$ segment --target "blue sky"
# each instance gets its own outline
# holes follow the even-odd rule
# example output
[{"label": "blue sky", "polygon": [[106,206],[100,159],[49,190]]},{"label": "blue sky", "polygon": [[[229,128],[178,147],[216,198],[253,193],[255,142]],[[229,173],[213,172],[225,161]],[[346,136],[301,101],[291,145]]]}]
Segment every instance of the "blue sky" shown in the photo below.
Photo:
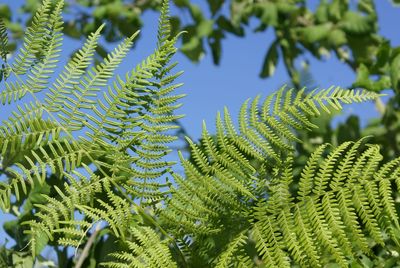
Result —
[{"label": "blue sky", "polygon": [[[282,62],[279,62],[275,75],[268,79],[260,79],[258,75],[266,52],[273,39],[272,31],[261,33],[253,33],[248,29],[246,38],[240,38],[230,35],[223,41],[223,47],[222,58],[220,66],[214,66],[211,57],[211,53],[207,53],[199,64],[193,64],[183,54],[178,53],[175,58],[179,63],[177,70],[185,70],[180,80],[185,85],[177,91],[188,95],[182,100],[184,105],[179,111],[187,116],[181,120],[191,138],[198,139],[201,134],[202,120],[206,121],[208,129],[212,131],[217,111],[223,111],[224,105],[228,107],[235,119],[242,103],[248,98],[252,98],[259,94],[265,96],[276,90],[289,81],[288,76]],[[355,78],[355,74],[346,66],[333,57],[323,62],[314,60],[310,55],[306,57],[310,62],[310,69],[314,79],[319,87],[324,88],[334,85],[345,87],[351,84]],[[119,69],[122,74],[126,72],[154,50],[158,15],[154,12],[146,12],[143,17],[144,27],[134,49],[125,60]],[[380,29],[380,33],[391,41],[393,46],[400,46],[400,37],[399,32],[396,28],[400,23],[400,8],[394,8],[389,0],[376,0]],[[346,107],[344,112],[346,116],[352,113],[359,115],[364,123],[370,118],[378,115],[372,103],[356,105]],[[77,42],[65,39],[63,48],[65,57],[81,45]],[[3,0],[2,3],[11,3],[14,15],[17,8],[23,4],[23,0]],[[2,106],[0,119],[4,119],[12,107]],[[191,1],[197,3],[205,10],[205,0]],[[0,227],[0,244],[6,239]],[[9,217],[0,213],[0,224]],[[255,28],[255,21],[250,21],[250,29]],[[172,14],[179,14],[179,10],[173,9]],[[314,6],[317,1],[310,1]],[[342,120],[346,117],[342,117],[338,120]]]}]

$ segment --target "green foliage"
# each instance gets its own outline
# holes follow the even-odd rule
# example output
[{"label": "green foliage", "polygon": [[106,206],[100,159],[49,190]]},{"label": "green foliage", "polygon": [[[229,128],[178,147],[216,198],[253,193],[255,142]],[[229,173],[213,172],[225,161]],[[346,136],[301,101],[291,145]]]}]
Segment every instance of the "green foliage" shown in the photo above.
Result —
[{"label": "green foliage", "polygon": [[[124,236],[129,224],[131,209],[127,200],[121,196],[129,196],[129,201],[139,200],[143,204],[151,204],[163,198],[166,193],[159,190],[169,185],[157,179],[168,174],[172,163],[163,159],[171,151],[167,144],[177,139],[169,133],[176,126],[170,123],[181,116],[171,114],[181,104],[174,104],[183,96],[170,94],[181,84],[172,84],[181,73],[169,74],[175,65],[168,62],[175,51],[174,45],[176,38],[169,39],[167,7],[161,20],[157,48],[154,53],[136,67],[123,78],[117,76],[107,91],[101,94],[97,93],[101,88],[106,86],[114,75],[114,71],[131,47],[136,34],[124,41],[97,66],[90,67],[101,28],[91,35],[82,49],[76,53],[52,84],[48,86],[49,76],[56,66],[60,43],[60,12],[63,1],[59,1],[56,9],[50,12],[48,0],[38,11],[38,22],[34,22],[28,32],[29,36],[44,32],[40,40],[34,39],[35,47],[29,37],[10,68],[16,82],[5,82],[6,88],[1,94],[3,104],[18,102],[28,93],[36,101],[30,105],[19,106],[10,118],[2,123],[1,134],[2,170],[9,178],[8,183],[2,183],[0,190],[0,205],[4,211],[21,202],[33,191],[48,184],[52,190],[51,195],[42,195],[39,190],[39,203],[34,202],[29,210],[37,210],[36,219],[28,222],[30,228],[25,231],[31,235],[30,245],[34,256],[40,252],[49,240],[60,239],[59,243],[79,245],[81,237],[91,225],[84,221],[74,221],[74,210],[79,209],[92,219],[104,218],[105,211],[112,207],[126,209],[124,214],[120,214],[121,210],[115,210],[117,214],[107,218],[118,236]],[[37,96],[43,89],[48,89],[45,100],[41,102]],[[102,209],[91,209],[90,205],[101,205]],[[47,183],[50,176],[59,182]],[[10,203],[12,194],[16,196],[15,204]],[[81,231],[73,231],[73,226],[79,226]],[[49,21],[41,21],[41,17],[47,17]],[[46,50],[43,54],[33,52]],[[120,224],[123,218],[127,225]],[[26,80],[20,76],[26,74]]]},{"label": "green foliage", "polygon": [[[321,60],[336,57],[354,71],[356,79],[348,88],[360,87],[377,92],[387,89],[393,89],[394,95],[384,109],[380,109],[383,118],[380,122],[376,121],[368,130],[370,134],[374,129],[374,142],[382,144],[383,152],[386,159],[392,159],[393,152],[400,153],[400,144],[395,136],[400,130],[398,106],[399,100],[399,80],[398,73],[400,58],[399,49],[377,31],[382,27],[377,10],[382,3],[371,0],[358,0],[353,2],[346,0],[324,0],[314,4],[312,1],[297,0],[283,1],[214,0],[200,5],[195,1],[183,0],[175,0],[171,2],[178,10],[177,15],[171,18],[172,33],[183,31],[187,32],[183,37],[181,50],[191,61],[200,61],[206,53],[210,53],[215,64],[219,64],[223,56],[224,41],[228,35],[233,35],[245,38],[250,31],[264,32],[272,28],[275,38],[266,47],[264,59],[259,75],[264,79],[273,75],[278,63],[283,62],[286,70],[290,76],[293,84],[296,88],[301,88],[301,71],[295,63],[300,59],[308,62],[310,58]],[[104,24],[106,41],[115,41],[131,35],[141,26],[141,14],[148,10],[161,9],[160,0],[146,0],[127,2],[118,0],[102,1],[94,1],[78,0],[67,4],[65,8],[69,15],[63,30],[66,35],[75,38],[87,36]],[[15,46],[15,41],[23,37],[20,24],[13,22],[19,17],[11,13],[9,6],[1,5],[0,12],[11,33],[10,52]],[[33,17],[39,5],[39,1],[27,0],[21,9]],[[105,48],[98,44],[95,51],[101,58],[107,55]],[[250,30],[250,22],[258,22],[259,26]],[[335,136],[326,137],[326,142],[335,142]]]},{"label": "green foliage", "polygon": [[176,263],[173,261],[172,256],[168,247],[168,241],[161,241],[157,233],[153,229],[146,227],[133,229],[132,234],[137,243],[133,242],[127,241],[128,251],[115,253],[111,254],[118,262],[115,261],[102,264],[102,266],[119,268],[122,267],[160,267],[158,268],[167,267],[177,267]]},{"label": "green foliage", "polygon": [[[385,259],[393,263],[399,262],[400,236],[398,190],[400,186],[400,158],[384,161],[378,145],[368,144],[355,133],[355,142],[344,141],[336,146],[327,143],[315,147],[299,146],[301,136],[318,129],[318,119],[334,111],[340,111],[343,104],[374,100],[382,96],[375,91],[343,89],[339,87],[308,91],[282,88],[261,102],[259,97],[245,101],[240,112],[237,129],[227,109],[216,117],[216,135],[208,133],[205,123],[200,143],[187,138],[191,150],[188,158],[179,152],[182,175],[166,157],[172,150],[171,144],[178,138],[172,131],[178,127],[174,122],[182,116],[174,114],[183,95],[174,93],[181,84],[175,82],[182,72],[173,72],[176,63],[171,63],[178,35],[171,31],[168,1],[163,1],[155,51],[123,77],[116,75],[115,71],[132,46],[136,33],[125,39],[97,65],[93,61],[103,25],[96,29],[60,72],[55,75],[62,39],[62,1],[45,0],[36,13],[21,48],[10,65],[3,53],[7,81],[2,81],[0,99],[3,106],[15,105],[12,115],[0,125],[0,172],[7,180],[0,183],[0,206],[3,211],[12,213],[17,218],[4,227],[17,244],[12,249],[0,248],[0,262],[3,266],[32,265],[46,261],[42,254],[46,246],[57,252],[58,267],[93,267],[99,265],[107,267],[285,267],[297,265],[315,267],[330,265],[345,267],[373,266]],[[336,0],[317,12],[321,22],[325,23],[327,16],[341,23],[343,30],[361,35],[372,25],[370,20],[342,9]],[[266,23],[274,23],[281,18],[274,13],[294,12],[294,5],[273,3],[274,7],[261,16]],[[325,24],[308,31],[302,29],[302,35],[317,42],[328,37],[331,25]],[[210,27],[196,6],[190,5],[191,14],[203,27],[197,31],[203,36],[209,35]],[[5,26],[1,23],[0,34],[2,45],[8,41]],[[216,14],[224,1],[212,2],[212,13]],[[234,24],[239,25],[244,19],[244,14],[235,13]],[[68,256],[67,248],[76,247],[75,256]],[[114,14],[116,10],[108,6],[104,13]],[[242,3],[243,12],[252,12]],[[267,74],[274,70],[270,65]],[[303,153],[308,148],[312,154]]]},{"label": "green foliage", "polygon": [[[359,73],[358,68],[363,64],[367,64],[370,74],[381,76],[385,79],[391,72],[387,69],[383,72],[372,66],[377,62],[376,57],[381,49],[387,42],[385,38],[379,35],[377,25],[378,21],[375,5],[372,0],[359,0],[355,6],[345,0],[320,1],[315,11],[302,0],[280,1],[271,1],[223,0],[207,1],[204,7],[208,7],[209,12],[192,1],[173,0],[174,5],[182,12],[187,12],[190,18],[177,16],[171,18],[174,33],[181,31],[188,32],[183,38],[182,52],[193,61],[199,61],[207,51],[210,51],[216,64],[220,62],[223,47],[222,43],[228,34],[244,37],[249,30],[248,24],[251,19],[259,22],[259,26],[254,31],[266,31],[269,27],[273,28],[276,38],[270,45],[265,56],[265,60],[260,73],[262,77],[272,76],[271,68],[276,66],[277,60],[269,55],[274,51],[279,51],[278,56],[284,59],[285,67],[297,86],[300,82],[294,63],[296,58],[308,52],[320,60],[328,52],[345,62],[355,71]],[[65,34],[74,38],[88,35],[105,23],[106,32],[105,39],[110,42],[120,40],[126,36],[131,36],[142,24],[140,16],[145,10],[161,8],[160,1],[154,0],[137,1],[133,3],[127,3],[118,0],[93,2],[80,0],[67,5],[66,9],[71,13],[64,29]],[[34,14],[39,4],[35,1],[27,1],[22,7],[23,12]],[[104,56],[104,48],[100,48],[96,51]],[[386,85],[376,86],[377,91],[384,89]],[[374,82],[368,76],[365,81]],[[225,11],[225,6],[229,6],[229,12]],[[6,17],[11,17],[9,10]]]},{"label": "green foliage", "polygon": [[[293,156],[285,146],[292,136],[291,129],[312,127],[306,116],[312,116],[327,103],[336,108],[335,102],[341,99],[340,95],[345,93],[344,102],[377,97],[372,93],[354,93],[337,89],[328,95],[329,90],[321,91],[315,95],[311,93],[301,98],[303,91],[294,96],[281,90],[265,100],[261,113],[257,111],[257,98],[247,115],[247,101],[240,116],[240,134],[234,131],[227,110],[222,124],[221,116],[217,116],[217,134],[214,140],[204,128],[201,145],[191,144],[192,161],[182,159],[186,177],[175,175],[177,186],[165,210],[161,211],[161,220],[178,235],[192,237],[190,246],[203,260],[203,267],[211,263],[236,263],[255,258],[247,252],[244,245],[253,244],[258,252],[255,256],[268,267],[285,267],[295,263],[308,267],[317,267],[331,263],[337,263],[344,268],[351,263],[357,263],[359,254],[372,255],[371,248],[385,245],[384,237],[398,246],[398,220],[393,194],[396,190],[394,184],[399,174],[399,158],[378,168],[382,157],[377,146],[369,146],[366,151],[361,150],[361,141],[355,143],[347,142],[327,153],[327,145],[320,146],[311,156],[297,176],[292,172]],[[306,118],[304,122],[293,119]],[[282,144],[273,142],[278,139]],[[248,120],[249,124],[241,123]]]}]

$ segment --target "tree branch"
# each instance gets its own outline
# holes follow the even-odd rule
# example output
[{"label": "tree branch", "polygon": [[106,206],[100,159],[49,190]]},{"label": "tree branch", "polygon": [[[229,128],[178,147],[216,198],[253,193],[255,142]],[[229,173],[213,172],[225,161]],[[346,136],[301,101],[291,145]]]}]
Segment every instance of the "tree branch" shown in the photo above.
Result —
[{"label": "tree branch", "polygon": [[75,268],[81,268],[85,260],[89,254],[89,251],[92,246],[97,235],[100,231],[101,230],[100,225],[101,227],[100,223],[98,223],[95,229],[89,238],[83,249],[81,254],[75,266]]}]

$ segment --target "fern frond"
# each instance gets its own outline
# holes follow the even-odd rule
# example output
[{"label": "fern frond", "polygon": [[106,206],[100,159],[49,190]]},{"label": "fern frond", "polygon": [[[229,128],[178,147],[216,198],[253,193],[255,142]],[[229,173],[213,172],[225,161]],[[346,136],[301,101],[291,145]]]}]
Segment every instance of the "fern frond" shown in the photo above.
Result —
[{"label": "fern frond", "polygon": [[107,82],[113,75],[114,70],[117,68],[124,58],[133,44],[133,40],[138,33],[134,33],[131,37],[127,38],[110,53],[106,57],[103,62],[87,71],[84,77],[79,80],[79,85],[75,85],[70,97],[64,95],[62,104],[59,116],[62,120],[62,124],[67,127],[72,126],[77,129],[83,128],[82,122],[86,116],[84,110],[92,108],[92,105],[96,103],[93,98],[100,89],[100,87],[106,86]]},{"label": "fern frond", "polygon": [[228,244],[227,249],[224,250],[222,254],[218,257],[217,262],[215,267],[220,268],[231,267],[232,261],[232,259],[234,259],[238,257],[238,251],[240,251],[240,247],[244,245],[245,244],[247,239],[247,236],[244,232],[239,234]]},{"label": "fern frond", "polygon": [[[80,166],[83,156],[87,155],[87,151],[81,148],[80,147],[77,142],[71,142],[67,139],[59,139],[46,144],[46,147],[41,146],[35,151],[31,151],[31,156],[25,155],[22,161],[15,163],[15,167],[6,168],[6,171],[12,176],[7,184],[0,188],[0,196],[4,199],[10,199],[13,192],[18,200],[20,199],[20,193],[27,194],[27,182],[29,185],[44,184],[48,172],[56,173],[63,172],[69,172]],[[9,209],[5,207],[1,209]]]},{"label": "fern frond", "polygon": [[[286,244],[289,252],[295,262],[305,266],[310,265],[308,260],[303,253],[302,243],[299,239],[299,236],[292,230],[295,230],[295,218],[289,208],[290,207],[285,207],[279,215],[277,221],[278,221],[278,225],[281,229],[282,233],[282,243]],[[317,263],[316,259],[311,257],[310,260],[315,263]],[[314,251],[311,249],[311,254],[307,255],[312,256]]]},{"label": "fern frond", "polygon": [[[294,96],[293,91],[282,88],[278,91],[265,99],[259,112],[258,108],[259,96],[255,99],[249,107],[249,101],[245,102],[240,111],[239,120],[239,133],[235,128],[228,110],[225,108],[224,121],[218,113],[217,120],[217,140],[213,140],[204,127],[202,139],[204,145],[200,147],[189,141],[191,149],[191,156],[193,160],[191,164],[186,161],[182,161],[187,177],[193,178],[197,177],[202,179],[188,179],[185,185],[192,184],[191,188],[201,191],[211,188],[208,193],[204,192],[203,196],[208,197],[200,199],[194,198],[199,194],[185,191],[176,195],[180,197],[184,195],[188,195],[186,199],[204,203],[195,205],[199,207],[211,206],[208,210],[219,211],[218,207],[207,200],[217,200],[220,205],[226,204],[225,209],[232,212],[231,206],[237,210],[237,206],[245,209],[246,200],[257,199],[258,187],[265,187],[265,183],[261,181],[255,167],[265,165],[271,169],[275,163],[279,166],[284,165],[281,159],[285,159],[288,149],[292,146],[292,142],[299,140],[295,137],[295,130],[311,127],[308,117],[318,115],[313,109],[319,109],[323,110],[322,106],[333,108],[332,103],[356,101],[375,98],[379,95],[364,91],[353,91],[349,93],[345,89],[336,88],[332,92],[332,88],[315,93],[316,91],[304,95],[304,89]],[[335,151],[336,155],[331,156],[331,160],[325,162],[326,167],[320,170],[320,178],[329,181],[331,174],[332,165],[341,151]],[[173,212],[173,208],[163,213],[181,214],[186,210],[174,202],[182,203],[173,198],[169,203],[172,207],[176,208],[180,207],[180,212]],[[196,218],[203,218],[201,211],[197,216],[185,215],[194,222],[198,222]],[[308,182],[307,190],[300,187],[308,195],[311,185],[318,184],[314,180],[313,183]],[[318,189],[323,192],[326,182],[321,181]],[[305,176],[310,179],[312,170],[311,166]],[[175,216],[169,215],[167,219],[172,220]],[[214,196],[214,189],[219,192]],[[192,206],[186,205],[189,211]],[[304,177],[300,183],[303,185]],[[315,187],[314,191],[319,191]]]},{"label": "fern frond", "polygon": [[17,74],[20,75],[24,74],[40,61],[40,56],[46,54],[44,45],[45,41],[46,32],[47,24],[49,21],[49,12],[51,8],[52,0],[43,0],[42,5],[40,5],[33,18],[30,26],[26,30],[22,46],[19,50],[14,63],[12,65],[12,71]]},{"label": "fern frond", "polygon": [[[36,215],[36,219],[28,222],[30,229],[27,233],[36,235],[34,239],[44,239],[51,240],[66,246],[72,246],[76,247],[82,244],[88,230],[98,221],[107,221],[114,231],[116,231],[115,235],[124,235],[127,229],[132,216],[129,205],[122,199],[110,191],[113,178],[107,177],[103,178],[93,173],[90,168],[84,165],[87,175],[74,170],[71,174],[63,173],[68,179],[68,183],[64,184],[63,188],[54,187],[59,197],[58,199],[43,195],[47,202],[47,206],[39,205],[35,205],[39,211]],[[77,221],[75,212],[80,209],[80,213],[84,213],[88,217],[83,220]],[[111,216],[105,216],[105,209],[110,209],[116,213]],[[95,204],[103,207],[100,209],[92,210],[89,208]],[[98,199],[99,194],[106,192],[106,197],[104,200]]]},{"label": "fern frond", "polygon": [[64,70],[58,76],[50,89],[50,93],[47,93],[46,104],[47,109],[52,112],[58,112],[63,104],[64,98],[68,95],[72,98],[74,87],[79,84],[79,80],[93,60],[93,56],[99,39],[101,30],[104,28],[104,24],[93,33],[91,33],[81,49],[78,50],[69,61]]},{"label": "fern frond", "polygon": [[[8,50],[7,52],[8,38],[7,31],[3,18],[0,18],[0,56],[3,62],[6,63],[7,63],[7,58]],[[1,75],[0,78],[0,82],[2,78],[2,76]]]},{"label": "fern frond", "polygon": [[168,39],[170,36],[171,32],[171,28],[169,19],[169,9],[170,9],[169,5],[169,1],[162,1],[162,4],[160,14],[161,14],[159,19],[157,35],[157,46],[158,48],[165,44]]},{"label": "fern frond", "polygon": [[373,254],[372,253],[369,247],[367,239],[363,232],[362,228],[359,224],[357,215],[351,199],[351,195],[350,190],[346,189],[340,189],[337,194],[337,198],[339,207],[340,207],[341,215],[346,226],[348,228],[351,239],[356,246],[364,252],[365,252],[369,255]]},{"label": "fern frond", "polygon": [[168,247],[168,240],[161,240],[159,236],[155,231],[148,227],[141,227],[137,226],[130,229],[134,239],[134,241],[126,241],[129,251],[111,253],[113,254],[110,255],[116,259],[111,262],[102,263],[102,266],[115,268],[130,267],[143,267],[167,268],[178,267],[172,258],[171,252]]},{"label": "fern frond", "polygon": [[[27,93],[35,94],[45,89],[51,74],[54,70],[58,61],[58,59],[62,39],[61,34],[63,22],[62,21],[61,14],[63,5],[62,1],[58,2],[54,10],[51,14],[47,14],[49,7],[45,7],[46,4],[50,5],[50,0],[44,3],[43,8],[40,8],[37,14],[44,16],[44,20],[35,17],[33,20],[33,28],[41,29],[42,33],[38,37],[40,42],[36,44],[37,48],[27,46],[27,50],[21,54],[27,53],[26,55],[18,56],[12,70],[17,74],[17,81],[13,82],[6,82],[6,90],[0,91],[0,101],[2,104],[14,102],[22,98]],[[26,82],[20,80],[19,75],[24,74],[26,71],[20,71],[27,68],[26,64],[27,64],[33,60],[28,55],[33,53],[42,53],[38,62],[32,65],[31,72]],[[26,40],[24,41],[32,44],[39,41]],[[31,34],[28,30],[27,35]],[[32,38],[34,37],[34,33],[32,33]],[[37,56],[31,55],[32,58]]]},{"label": "fern frond", "polygon": [[256,247],[259,253],[264,264],[268,267],[289,267],[289,260],[287,255],[282,249],[282,238],[276,225],[272,222],[276,220],[268,217],[263,217],[262,221],[253,225],[252,232],[253,237],[256,242]]},{"label": "fern frond", "polygon": [[[177,139],[170,132],[178,127],[174,122],[182,116],[173,114],[181,105],[176,102],[185,95],[173,95],[174,90],[183,85],[175,82],[182,72],[172,73],[176,63],[169,63],[176,51],[175,44],[178,37],[170,37],[168,13],[168,3],[164,3],[156,51],[123,78],[118,77],[110,84],[114,71],[128,52],[136,34],[124,41],[97,66],[90,68],[102,26],[90,36],[82,49],[78,51],[52,85],[43,104],[33,95],[35,102],[31,106],[19,107],[0,129],[3,138],[0,142],[1,156],[10,181],[0,184],[0,206],[7,211],[13,194],[19,200],[38,184],[47,183],[48,177],[54,175],[65,182],[62,186],[53,186],[57,197],[43,196],[49,204],[35,204],[35,218],[27,223],[30,228],[26,233],[31,236],[31,248],[34,255],[39,254],[45,241],[54,241],[66,246],[78,246],[82,243],[89,228],[97,221],[106,221],[112,234],[123,241],[133,221],[132,216],[136,214],[132,200],[138,200],[141,206],[158,202],[168,194],[169,182],[161,182],[170,171],[174,162],[165,160],[165,156],[171,151],[169,144]],[[6,84],[6,90],[0,92],[2,103],[8,103],[21,99],[27,92],[35,94],[47,86],[51,71],[55,66],[61,40],[61,19],[60,14],[63,1],[59,1],[54,9],[50,10],[49,0],[38,11],[29,31],[30,37],[13,66],[16,80]],[[77,211],[86,217],[78,223],[74,215]],[[75,132],[84,129],[85,137],[76,137]],[[108,91],[102,95],[97,93],[109,84]],[[47,24],[42,26],[41,15],[46,16]],[[37,44],[32,44],[31,36],[39,38]]]},{"label": "fern frond", "polygon": [[[340,215],[340,210],[339,205],[336,201],[333,193],[328,193],[323,197],[322,202],[322,211],[328,225],[331,227],[332,235],[337,238],[338,243],[342,249],[343,254],[346,256],[352,256],[352,242],[346,234],[346,227]],[[339,261],[343,261],[341,254],[339,254]]]},{"label": "fern frond", "polygon": [[347,265],[347,261],[344,254],[342,249],[340,248],[337,239],[339,238],[333,236],[331,230],[328,225],[327,220],[325,216],[322,211],[321,204],[312,198],[307,198],[309,199],[303,201],[303,206],[301,207],[301,211],[305,217],[306,217],[310,220],[310,224],[317,242],[324,250],[330,253],[335,260],[341,267],[345,267]]},{"label": "fern frond", "polygon": [[[301,248],[302,255],[305,255],[308,263],[310,263],[314,267],[321,267],[320,260],[321,256],[320,252],[320,248],[316,244],[314,235],[308,221],[308,217],[304,218],[298,205],[296,205],[294,209],[294,221],[297,227],[289,231],[297,233],[299,241]],[[290,244],[287,246],[290,248]]]},{"label": "fern frond", "polygon": [[5,80],[7,79],[10,73],[10,68],[7,61],[8,61],[7,57],[9,53],[8,48],[8,37],[7,30],[4,19],[0,17],[0,58],[2,59],[3,63],[1,64],[0,73],[0,83],[3,79]]},{"label": "fern frond", "polygon": [[40,116],[41,111],[34,108],[31,112],[40,113],[33,118],[29,118],[29,113],[24,113],[25,118],[13,119],[9,120],[12,122],[3,121],[4,125],[0,127],[1,136],[0,147],[2,154],[4,158],[12,158],[17,156],[16,154],[22,154],[28,155],[32,149],[36,149],[45,144],[51,140],[58,140],[64,129],[50,120],[43,120]]},{"label": "fern frond", "polygon": [[299,196],[298,198],[300,199],[309,195],[312,191],[314,187],[314,179],[316,175],[317,168],[319,164],[318,161],[320,161],[322,154],[327,146],[326,144],[321,146],[320,146],[313,152],[308,160],[306,165],[303,169],[301,175],[299,183],[299,191],[298,189]]},{"label": "fern frond", "polygon": [[[230,185],[226,180],[226,175],[219,177],[216,169],[222,169],[223,165],[216,165],[221,148],[216,141],[227,144],[229,140],[220,133],[215,141],[204,129],[202,147],[191,142],[193,157],[192,164],[186,160],[182,161],[186,174],[186,180],[177,177],[176,182],[179,188],[175,190],[165,212],[160,215],[177,226],[172,228],[178,236],[183,230],[194,235],[194,244],[207,251],[208,246],[195,238],[204,236],[204,232],[211,231],[216,235],[220,232],[218,219],[224,218],[224,226],[230,226],[235,219],[252,215],[254,219],[242,225],[242,231],[251,230],[252,236],[256,243],[255,247],[265,264],[272,267],[289,267],[293,262],[307,266],[320,267],[328,263],[336,263],[341,267],[346,267],[357,258],[358,254],[371,254],[370,241],[383,246],[389,238],[397,244],[399,240],[398,216],[393,197],[393,186],[396,179],[390,171],[399,172],[399,160],[397,159],[379,168],[382,158],[376,146],[369,146],[365,151],[361,151],[362,141],[344,143],[325,156],[326,144],[319,147],[311,156],[301,173],[298,191],[289,190],[295,179],[291,167],[292,157],[287,157],[285,162],[271,174],[268,180],[268,196],[257,196],[258,206],[252,205],[253,200]],[[225,258],[225,265],[241,265],[239,261]],[[257,193],[257,188],[252,188],[247,184],[243,184],[251,193]],[[228,247],[226,252],[222,249],[220,256],[232,256]],[[258,174],[254,173],[251,181],[266,180],[257,178]],[[229,201],[234,195],[240,202]],[[220,125],[217,131],[222,131],[224,127]],[[218,191],[219,195],[213,194],[214,188]],[[240,174],[232,171],[231,174]]]},{"label": "fern frond", "polygon": [[356,186],[353,190],[353,196],[352,200],[357,213],[359,217],[365,225],[366,229],[375,241],[383,246],[384,243],[380,228],[379,227],[378,222],[373,212],[373,208],[371,208],[370,202],[368,199],[368,197],[362,188]]},{"label": "fern frond", "polygon": [[313,192],[318,196],[323,195],[321,194],[325,192],[328,183],[331,179],[332,174],[334,169],[334,165],[336,164],[338,159],[343,153],[351,144],[351,142],[346,142],[341,144],[338,148],[331,152],[327,159],[323,162],[314,182]]}]

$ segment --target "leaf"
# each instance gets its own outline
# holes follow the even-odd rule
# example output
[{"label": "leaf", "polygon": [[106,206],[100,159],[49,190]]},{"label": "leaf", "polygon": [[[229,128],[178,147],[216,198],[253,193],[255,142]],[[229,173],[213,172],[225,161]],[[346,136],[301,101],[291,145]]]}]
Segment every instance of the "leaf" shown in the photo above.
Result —
[{"label": "leaf", "polygon": [[204,17],[201,10],[198,6],[194,4],[190,4],[189,9],[190,13],[192,17],[196,23],[199,23],[204,20]]},{"label": "leaf", "polygon": [[181,22],[179,18],[174,16],[172,17],[170,17],[171,33],[172,37],[173,36],[177,35],[180,31],[181,26]]},{"label": "leaf", "polygon": [[374,81],[370,79],[370,72],[366,65],[362,64],[357,68],[357,76],[356,80],[353,84],[353,87],[360,87],[365,88],[371,91],[378,92],[379,92],[389,87],[390,87],[390,82],[388,76],[381,76],[378,81]]},{"label": "leaf", "polygon": [[334,29],[332,32],[331,30],[328,36],[328,41],[332,46],[337,47],[344,45],[347,43],[347,39],[345,34],[342,30],[338,29]]},{"label": "leaf", "polygon": [[284,13],[291,13],[296,11],[297,9],[298,11],[298,6],[292,2],[293,3],[288,3],[284,1],[275,1],[277,2],[276,6],[277,6],[279,12]]},{"label": "leaf", "polygon": [[265,78],[273,75],[275,71],[279,58],[278,47],[279,41],[275,40],[270,47],[264,59],[264,61],[260,75],[260,77]]},{"label": "leaf", "polygon": [[93,11],[92,16],[93,14],[93,17],[100,19],[104,18],[105,14],[106,16],[107,11],[107,7],[105,6],[100,6],[96,7]]},{"label": "leaf", "polygon": [[46,183],[45,183],[41,185],[40,184],[36,185],[34,185],[34,187],[29,194],[29,196],[27,202],[31,203],[32,205],[35,204],[44,204],[46,200],[43,195],[49,195],[50,193],[50,185],[49,185]]},{"label": "leaf", "polygon": [[369,71],[367,67],[363,64],[361,64],[357,69],[357,75],[356,82],[353,84],[356,86],[363,87],[367,87],[367,86],[369,83]]},{"label": "leaf", "polygon": [[216,22],[217,22],[218,27],[219,27],[223,30],[233,34],[237,36],[244,36],[244,31],[242,27],[233,25],[227,18],[221,15],[222,16],[219,16]]},{"label": "leaf", "polygon": [[268,25],[275,26],[277,26],[278,22],[278,10],[276,4],[269,2],[265,2],[267,3],[263,3],[259,4],[260,7],[262,11],[262,14],[260,20],[264,23]]},{"label": "leaf", "polygon": [[348,44],[352,52],[352,55],[357,65],[361,63],[365,64],[368,66],[372,65],[376,54],[376,50],[380,43],[380,41],[375,38],[371,35],[355,35],[347,34]]},{"label": "leaf", "polygon": [[373,31],[373,21],[372,17],[368,16],[364,16],[359,13],[358,13],[351,11],[347,11],[344,16],[340,23],[339,23],[341,27],[346,33],[353,34],[366,34],[369,32]]},{"label": "leaf", "polygon": [[10,20],[11,18],[11,11],[8,5],[2,4],[0,4],[0,18],[4,19],[5,20]]},{"label": "leaf", "polygon": [[4,223],[3,226],[4,231],[11,237],[15,239],[18,244],[19,240],[18,242],[18,236],[20,236],[20,221],[17,219],[13,220],[11,220]]},{"label": "leaf", "polygon": [[78,39],[81,37],[81,33],[74,23],[66,23],[64,27],[64,33],[68,35],[68,36],[73,38]]},{"label": "leaf", "polygon": [[352,115],[348,118],[347,119],[345,123],[340,123],[337,129],[337,135],[338,143],[343,143],[350,140],[358,140],[361,138],[360,131],[360,124],[359,119],[356,115]]},{"label": "leaf", "polygon": [[328,36],[332,29],[332,24],[330,23],[323,23],[325,24],[311,26],[302,28],[298,31],[303,39],[306,43],[312,43],[320,41],[324,39]]},{"label": "leaf", "polygon": [[398,54],[392,61],[390,67],[390,74],[392,86],[392,88],[398,92],[398,91],[400,88],[399,82],[400,78],[400,54]]},{"label": "leaf", "polygon": [[212,16],[214,16],[221,8],[225,1],[226,0],[207,0]]},{"label": "leaf", "polygon": [[173,1],[176,6],[178,7],[182,7],[189,6],[190,4],[189,0],[175,0]]},{"label": "leaf", "polygon": [[323,23],[327,22],[329,18],[328,17],[328,5],[326,1],[327,0],[322,0],[324,1],[320,1],[320,3],[315,13],[315,17],[318,23]]},{"label": "leaf", "polygon": [[329,6],[328,11],[330,18],[336,21],[340,20],[344,11],[348,9],[348,4],[342,3],[345,1],[339,0],[333,0],[331,4]]},{"label": "leaf", "polygon": [[212,33],[214,22],[214,20],[203,20],[198,24],[197,29],[197,36],[199,37],[203,37],[208,36]]},{"label": "leaf", "polygon": [[208,43],[211,49],[213,60],[214,64],[218,65],[220,61],[222,48],[221,43],[222,38],[224,38],[224,35],[222,31],[218,29],[219,30],[214,30],[212,34],[210,35],[208,39]]},{"label": "leaf", "polygon": [[202,40],[195,35],[195,31],[193,31],[193,28],[186,27],[187,31],[188,29],[188,34],[184,35],[183,38],[183,44],[181,48],[181,51],[191,60],[196,62],[199,61],[204,54],[203,43],[202,45]]},{"label": "leaf", "polygon": [[380,44],[376,57],[376,62],[374,66],[374,71],[384,71],[388,63],[391,51],[390,45],[389,41],[385,41]]},{"label": "leaf", "polygon": [[358,2],[358,10],[359,10],[366,13],[370,15],[376,15],[376,11],[374,5],[375,5],[373,0],[362,0]]},{"label": "leaf", "polygon": [[230,20],[232,24],[236,27],[239,27],[241,23],[247,19],[248,18],[249,4],[244,1],[231,1],[230,10],[231,18]]},{"label": "leaf", "polygon": [[34,267],[34,260],[32,257],[32,256],[22,253],[18,252],[14,252],[12,255],[13,263],[13,267],[18,268],[27,268]]}]

